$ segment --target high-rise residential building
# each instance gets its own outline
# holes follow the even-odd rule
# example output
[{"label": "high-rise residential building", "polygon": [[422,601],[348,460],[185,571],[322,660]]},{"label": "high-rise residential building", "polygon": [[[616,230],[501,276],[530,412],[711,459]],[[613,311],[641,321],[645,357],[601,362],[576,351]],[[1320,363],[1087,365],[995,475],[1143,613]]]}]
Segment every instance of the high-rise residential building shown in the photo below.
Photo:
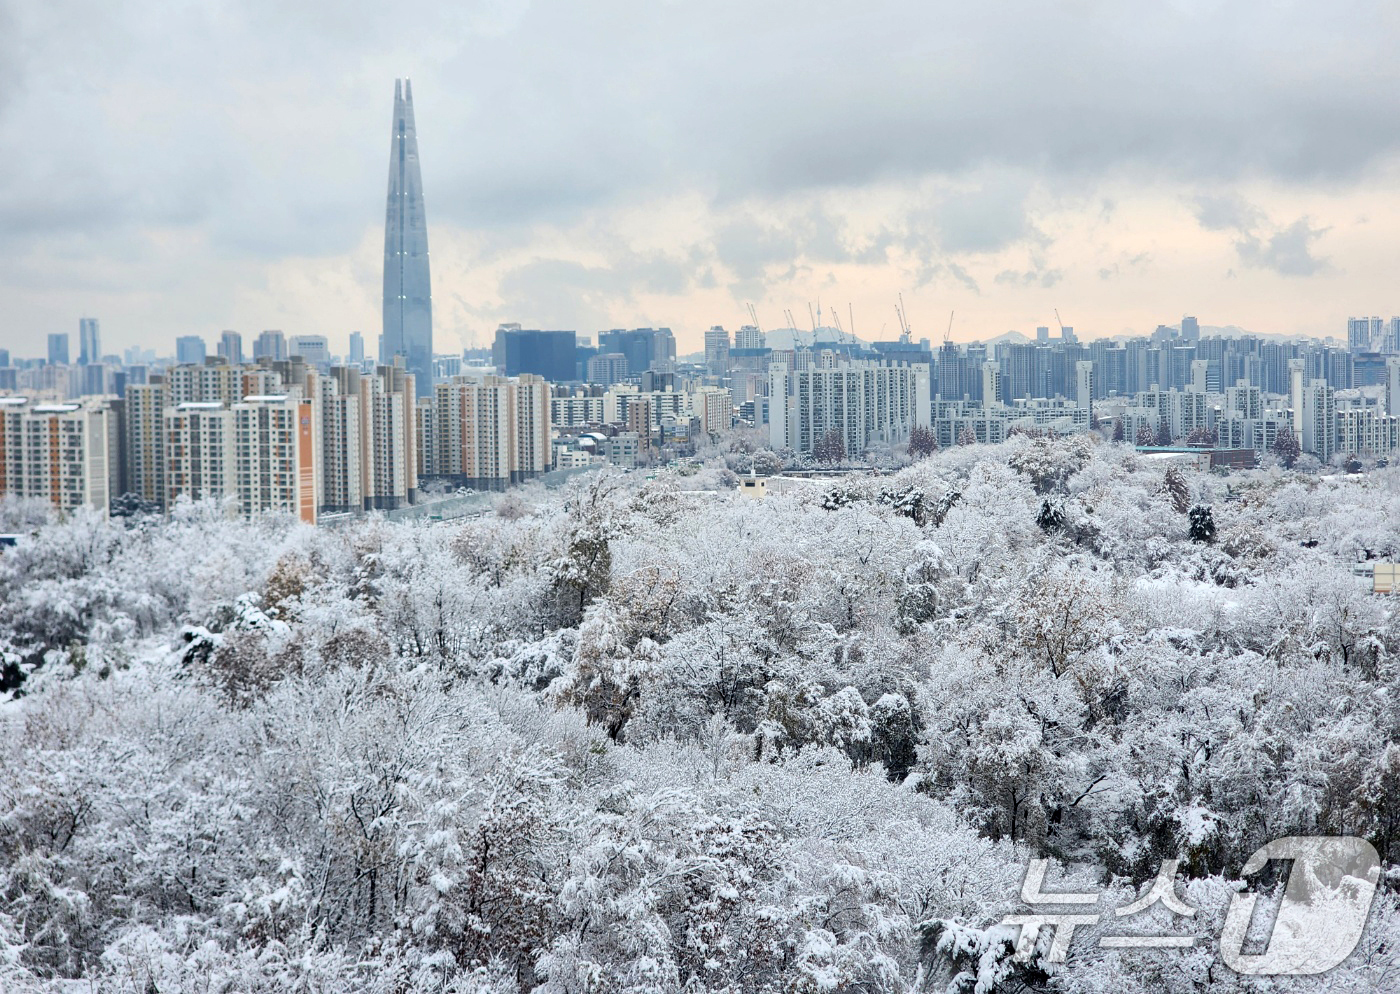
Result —
[{"label": "high-rise residential building", "polygon": [[1305,362],[1301,358],[1289,362],[1290,384],[1290,402],[1295,428],[1303,452],[1313,454],[1324,463],[1328,462],[1336,449],[1336,410],[1334,390],[1322,379],[1308,379],[1305,375]]},{"label": "high-rise residential building", "polygon": [[0,491],[47,501],[63,514],[85,507],[108,511],[117,463],[112,448],[113,412],[103,403],[30,404],[24,397],[0,397]]},{"label": "high-rise residential building", "polygon": [[1400,354],[1400,316],[1392,316],[1385,325],[1382,339],[1378,351],[1388,355]]},{"label": "high-rise residential building", "polygon": [[10,351],[4,348],[0,348],[0,367],[6,367],[10,366],[11,360]]},{"label": "high-rise residential building", "polygon": [[169,405],[174,406],[189,402],[217,401],[227,406],[240,402],[247,395],[274,393],[282,389],[283,377],[273,369],[248,367],[226,363],[219,364],[207,363],[200,366],[179,366],[170,368],[166,373],[165,381],[169,389]]},{"label": "high-rise residential building", "polygon": [[0,494],[12,493],[20,494],[23,484],[23,435],[22,420],[30,402],[28,397],[20,395],[0,395]]},{"label": "high-rise residential building", "polygon": [[288,356],[299,356],[305,359],[306,363],[319,369],[324,370],[329,367],[331,360],[331,354],[327,337],[322,335],[298,335],[291,338],[288,347]]},{"label": "high-rise residential building", "polygon": [[69,361],[69,335],[65,333],[50,333],[47,337],[47,360],[49,365],[67,365]]},{"label": "high-rise residential building", "polygon": [[1379,316],[1352,318],[1347,320],[1347,349],[1354,352],[1372,351],[1379,347],[1384,331],[1384,323]]},{"label": "high-rise residential building", "polygon": [[1004,389],[1004,382],[1000,363],[996,361],[990,361],[982,363],[982,407],[987,408],[997,408],[1001,406],[1006,396]]},{"label": "high-rise residential building", "polygon": [[200,336],[181,336],[176,339],[176,361],[180,364],[201,364],[205,361],[207,350],[205,341]]},{"label": "high-rise residential building", "polygon": [[905,438],[915,424],[929,424],[930,414],[929,374],[926,366],[888,365],[866,360],[848,360],[821,367],[790,369],[775,363],[770,369],[770,435],[772,447],[806,455],[831,431],[840,434],[846,454],[857,459],[873,441],[895,442]]},{"label": "high-rise residential building", "polygon": [[227,330],[221,333],[217,354],[231,364],[237,365],[243,362],[242,336],[236,331]]},{"label": "high-rise residential building", "polygon": [[704,350],[706,369],[710,376],[723,377],[728,373],[730,347],[730,334],[721,326],[715,326],[704,333]]},{"label": "high-rise residential building", "polygon": [[567,383],[577,379],[577,337],[575,331],[521,329],[518,324],[503,324],[497,330],[492,349],[492,362],[506,377],[533,374],[555,383]]},{"label": "high-rise residential building", "polygon": [[348,364],[357,368],[363,368],[365,356],[363,335],[358,331],[351,331],[349,337],[349,345]]},{"label": "high-rise residential building", "polygon": [[1075,362],[1076,383],[1075,396],[1076,407],[1091,410],[1096,393],[1095,376],[1095,362],[1088,360],[1080,360]]},{"label": "high-rise residential building", "polygon": [[373,374],[364,373],[356,366],[336,365],[325,375],[311,377],[310,394],[315,397],[318,428],[316,435],[319,508],[328,512],[355,512],[368,509],[390,509],[406,505],[416,498],[418,477],[423,474],[420,410],[431,405],[415,403],[413,377],[401,367],[380,366]]},{"label": "high-rise residential building", "polygon": [[316,402],[319,425],[320,456],[317,463],[320,475],[320,510],[326,512],[358,512],[364,509],[364,448],[361,436],[361,370],[357,365],[331,367],[327,376],[316,377]]},{"label": "high-rise residential building", "polygon": [[292,395],[253,395],[230,407],[216,401],[183,403],[167,410],[163,416],[166,459],[166,506],[172,506],[181,495],[193,499],[235,497],[245,518],[267,510],[292,514],[313,525],[316,520],[316,480],[314,428],[311,401]]},{"label": "high-rise residential building", "polygon": [[729,390],[722,387],[710,386],[701,386],[692,393],[690,401],[693,416],[698,420],[700,432],[712,436],[727,431],[733,426],[733,416],[734,408],[732,396]]},{"label": "high-rise residential building", "polygon": [[102,357],[98,318],[80,318],[79,328],[80,351],[78,364],[83,365],[100,362]]},{"label": "high-rise residential building", "polygon": [[236,454],[232,411],[219,401],[188,401],[164,410],[162,417],[165,463],[163,476],[166,489],[163,504],[167,508],[173,507],[179,498],[184,497],[190,500],[223,499],[235,493],[234,479]]},{"label": "high-rise residential building", "polygon": [[235,457],[234,484],[245,517],[267,510],[291,514],[310,525],[317,521],[315,446],[312,401],[297,395],[251,395],[231,408]]},{"label": "high-rise residential building", "polygon": [[279,330],[264,330],[255,341],[253,348],[253,360],[257,360],[265,358],[276,361],[287,359],[289,354],[287,340],[283,332]]},{"label": "high-rise residential building", "polygon": [[380,363],[393,366],[397,357],[414,376],[420,392],[431,396],[432,378],[432,323],[429,260],[425,210],[410,81],[396,79],[386,219],[383,294],[383,334],[380,345]]},{"label": "high-rise residential building", "polygon": [[552,459],[549,385],[542,377],[526,374],[513,378],[489,374],[480,376],[461,375],[435,387],[432,441],[434,473],[475,489],[498,490],[549,471]]},{"label": "high-rise residential building", "polygon": [[1200,340],[1200,330],[1198,320],[1193,316],[1184,316],[1181,322],[1181,336],[1183,340],[1194,342]]},{"label": "high-rise residential building", "polygon": [[1386,407],[1388,415],[1400,417],[1400,356],[1388,358],[1386,364]]},{"label": "high-rise residential building", "polygon": [[162,509],[166,509],[168,496],[165,483],[166,462],[164,414],[169,405],[169,389],[162,378],[156,382],[129,385],[126,389],[124,419],[125,490]]},{"label": "high-rise residential building", "polygon": [[360,377],[361,403],[362,487],[366,509],[391,509],[415,502],[419,477],[415,377],[402,367],[380,365],[374,374]]}]

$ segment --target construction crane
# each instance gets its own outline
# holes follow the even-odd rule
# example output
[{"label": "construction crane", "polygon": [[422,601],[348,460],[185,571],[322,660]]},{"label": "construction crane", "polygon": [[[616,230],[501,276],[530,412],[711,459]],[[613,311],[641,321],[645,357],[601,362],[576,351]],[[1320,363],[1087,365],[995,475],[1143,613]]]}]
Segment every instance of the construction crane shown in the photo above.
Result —
[{"label": "construction crane", "polygon": [[911,339],[911,329],[907,319],[907,312],[902,297],[902,291],[898,295],[898,303],[896,306],[896,310],[900,325],[901,331],[901,341],[907,344]]},{"label": "construction crane", "polygon": [[749,314],[753,324],[754,328],[761,332],[761,326],[757,317],[756,310],[753,304],[749,303],[747,306]]},{"label": "construction crane", "polygon": [[809,319],[811,323],[813,333],[815,334],[817,325],[811,302],[808,302],[809,314]]},{"label": "construction crane", "polygon": [[1059,328],[1061,333],[1061,337],[1063,338],[1064,326],[1056,307],[1054,311]]},{"label": "construction crane", "polygon": [[950,343],[951,333],[955,311],[950,311],[950,317],[947,329],[943,338],[943,343],[946,347]]},{"label": "construction crane", "polygon": [[853,305],[848,302],[849,323],[851,336],[854,338],[855,334],[855,327],[853,315]]}]

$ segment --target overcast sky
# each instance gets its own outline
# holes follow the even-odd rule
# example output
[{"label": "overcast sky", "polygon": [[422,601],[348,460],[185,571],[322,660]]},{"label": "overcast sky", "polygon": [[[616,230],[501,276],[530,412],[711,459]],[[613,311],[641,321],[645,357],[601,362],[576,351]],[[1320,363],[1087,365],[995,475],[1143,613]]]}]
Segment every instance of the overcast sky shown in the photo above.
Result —
[{"label": "overcast sky", "polygon": [[1206,325],[1236,324],[1258,332],[1342,334],[1348,313],[1399,314],[1400,4],[1307,2],[828,2],[512,2],[427,4],[406,0],[248,0],[178,4],[123,0],[0,0],[0,346],[37,356],[49,331],[76,332],[79,315],[100,317],[107,352],[140,343],[170,353],[176,334],[324,333],[341,349],[350,330],[379,334],[384,204],[394,77],[412,77],[429,222],[437,350],[487,343],[499,321],[579,330],[669,324],[688,350],[710,324],[741,325],[750,301],[767,327],[819,300],[867,338],[897,334],[894,302],[902,289],[918,336],[941,337],[955,308],[955,340],[1055,324],[1053,308],[1085,335],[1145,332],[1192,312]]}]

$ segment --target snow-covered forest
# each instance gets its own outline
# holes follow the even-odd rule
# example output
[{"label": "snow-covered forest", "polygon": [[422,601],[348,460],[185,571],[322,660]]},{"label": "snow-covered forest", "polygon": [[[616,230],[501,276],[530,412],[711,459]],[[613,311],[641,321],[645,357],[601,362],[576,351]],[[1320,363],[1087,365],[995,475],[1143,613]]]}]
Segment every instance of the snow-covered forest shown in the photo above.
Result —
[{"label": "snow-covered forest", "polygon": [[[25,536],[0,554],[0,990],[7,992],[632,992],[1400,990],[1400,907],[1384,884],[1356,953],[1323,978],[1274,980],[1234,975],[1216,955],[1222,914],[1245,859],[1264,842],[1297,833],[1363,835],[1389,864],[1400,855],[1400,621],[1353,563],[1400,558],[1400,469],[1326,478],[1272,469],[1222,475],[1167,469],[1125,447],[1081,436],[945,449],[893,475],[811,483],[797,493],[754,500],[672,476],[587,474],[559,492],[523,488],[467,522],[394,525],[376,517],[321,530],[270,517],[244,524],[209,504],[182,505],[171,518],[45,520],[25,504],[0,505],[0,530]],[[1013,961],[1000,918],[1016,911],[1028,859],[1050,857],[1053,888],[1103,891],[1105,909],[1126,903],[1175,857],[1194,920],[1157,908],[1146,930],[1200,936],[1193,949],[1101,950],[1095,938],[1118,922],[1078,930],[1066,964]]]}]

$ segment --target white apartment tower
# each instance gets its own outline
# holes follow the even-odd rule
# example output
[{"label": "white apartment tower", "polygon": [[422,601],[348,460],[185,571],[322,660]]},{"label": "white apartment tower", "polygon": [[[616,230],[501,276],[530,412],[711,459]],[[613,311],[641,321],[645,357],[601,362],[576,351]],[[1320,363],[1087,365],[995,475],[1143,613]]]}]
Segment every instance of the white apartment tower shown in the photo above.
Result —
[{"label": "white apartment tower", "polygon": [[459,485],[477,489],[498,490],[549,471],[552,459],[549,385],[541,376],[526,374],[513,378],[488,374],[479,376],[458,376],[435,387],[433,423],[436,436],[432,446],[435,475],[453,478]]},{"label": "white apartment tower", "polygon": [[[88,506],[105,513],[111,503],[113,458],[112,445],[112,413],[104,403],[47,403],[22,410],[17,425],[20,444],[17,474],[12,462],[6,470],[8,490],[23,497],[34,497],[47,501],[64,514]],[[7,423],[6,435],[14,431]],[[7,463],[14,456],[12,451],[7,456]]]},{"label": "white apartment tower", "polygon": [[264,511],[276,511],[291,514],[309,524],[315,524],[317,516],[315,449],[312,402],[295,395],[252,395],[230,409],[235,449],[234,486],[243,514],[249,516]]},{"label": "white apartment tower", "polygon": [[930,407],[928,366],[894,365],[871,360],[838,361],[822,368],[789,369],[776,362],[770,369],[770,440],[775,449],[785,448],[799,454],[810,454],[817,443],[833,430],[841,434],[846,452],[853,456],[864,452],[872,441],[894,442],[907,437],[914,424],[929,424]]}]

